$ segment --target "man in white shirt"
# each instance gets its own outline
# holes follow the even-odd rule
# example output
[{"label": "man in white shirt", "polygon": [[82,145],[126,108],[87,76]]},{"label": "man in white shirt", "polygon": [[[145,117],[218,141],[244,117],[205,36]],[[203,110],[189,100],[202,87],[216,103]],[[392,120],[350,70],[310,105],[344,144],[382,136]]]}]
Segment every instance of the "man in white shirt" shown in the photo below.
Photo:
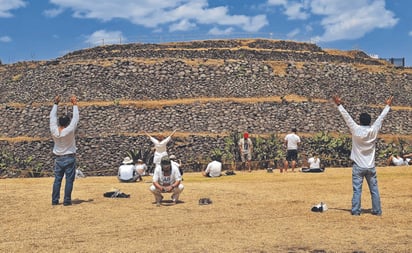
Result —
[{"label": "man in white shirt", "polygon": [[289,166],[289,162],[291,164],[292,172],[294,172],[297,163],[298,151],[298,145],[301,141],[300,137],[297,134],[297,130],[296,128],[292,128],[292,132],[286,135],[284,140],[284,144],[287,150],[286,160],[284,162],[284,166],[282,170],[281,168],[280,170],[281,174],[284,170],[286,173]]},{"label": "man in white shirt", "polygon": [[70,99],[73,106],[73,115],[71,119],[68,115],[62,116],[58,118],[57,112],[58,110],[58,105],[60,101],[60,96],[56,96],[54,100],[54,104],[50,114],[50,130],[54,142],[53,153],[55,156],[55,163],[54,172],[55,176],[52,193],[52,205],[58,205],[59,203],[61,185],[64,175],[66,179],[65,185],[63,205],[66,206],[72,205],[71,195],[72,195],[73,186],[76,174],[76,153],[75,132],[79,119],[79,111],[77,105],[77,99],[74,95]]},{"label": "man in white shirt", "polygon": [[212,157],[213,161],[208,164],[206,168],[202,174],[206,177],[220,177],[221,175],[222,167],[222,163],[221,163],[219,158],[215,157]]},{"label": "man in white shirt", "polygon": [[340,97],[334,95],[333,99],[338,108],[352,135],[352,149],[350,157],[353,162],[354,162],[352,170],[352,183],[353,189],[352,206],[351,211],[352,215],[361,215],[361,197],[363,180],[365,178],[368,184],[372,201],[372,214],[381,216],[382,212],[375,165],[375,150],[376,140],[384,119],[388,113],[394,96],[390,96],[386,101],[386,106],[373,124],[371,126],[371,116],[367,113],[361,113],[359,118],[360,124],[358,125],[344,108]]},{"label": "man in white shirt", "polygon": [[171,161],[172,166],[176,166],[174,167],[178,168],[178,169],[180,173],[182,177],[184,172],[184,170],[183,172],[182,163],[180,159],[179,159],[174,155],[170,155],[169,157]]},{"label": "man in white shirt", "polygon": [[183,184],[181,183],[182,179],[179,171],[177,167],[172,166],[169,156],[163,156],[161,160],[160,164],[155,167],[153,178],[153,182],[149,189],[154,194],[155,198],[156,205],[159,207],[163,199],[162,193],[172,193],[171,198],[173,203],[178,203],[179,197],[184,188]]},{"label": "man in white shirt", "polygon": [[140,175],[137,171],[132,159],[128,157],[125,157],[121,165],[118,170],[118,180],[121,182],[136,182],[139,178],[140,180]]},{"label": "man in white shirt", "polygon": [[246,162],[248,169],[248,171],[251,172],[251,163],[253,148],[253,143],[251,139],[249,138],[249,134],[250,133],[246,132],[243,134],[243,138],[240,139],[238,143],[240,153],[242,164],[242,166],[244,166]]}]

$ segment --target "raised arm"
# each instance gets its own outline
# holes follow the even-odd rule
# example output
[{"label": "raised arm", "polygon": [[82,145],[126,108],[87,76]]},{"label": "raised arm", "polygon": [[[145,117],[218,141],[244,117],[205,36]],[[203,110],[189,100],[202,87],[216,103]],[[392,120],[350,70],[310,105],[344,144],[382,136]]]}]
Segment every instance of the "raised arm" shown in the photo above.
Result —
[{"label": "raised arm", "polygon": [[58,105],[60,101],[60,96],[56,96],[54,99],[54,104],[50,113],[50,130],[52,134],[53,135],[58,136],[59,133],[58,128],[58,117],[57,115]]},{"label": "raised arm", "polygon": [[171,137],[176,133],[177,129],[175,129],[169,136]]},{"label": "raised arm", "polygon": [[356,123],[345,109],[342,104],[342,99],[338,96],[336,95],[332,97],[332,98],[334,102],[338,107],[338,109],[341,114],[343,118],[350,130],[352,132],[357,125]]},{"label": "raised arm", "polygon": [[149,135],[146,131],[144,131],[145,135],[146,135],[150,138],[153,136]]}]

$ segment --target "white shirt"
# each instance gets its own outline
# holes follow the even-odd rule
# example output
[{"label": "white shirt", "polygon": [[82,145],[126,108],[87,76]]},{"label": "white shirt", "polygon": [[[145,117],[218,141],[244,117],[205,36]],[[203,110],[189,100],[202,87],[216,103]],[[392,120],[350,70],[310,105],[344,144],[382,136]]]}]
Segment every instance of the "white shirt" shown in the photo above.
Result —
[{"label": "white shirt", "polygon": [[377,136],[382,125],[384,117],[386,116],[390,109],[390,105],[386,105],[384,109],[374,123],[370,126],[362,126],[357,124],[352,118],[342,105],[339,105],[338,108],[344,119],[352,135],[352,149],[350,157],[359,167],[366,168],[375,168],[375,147]]},{"label": "white shirt", "polygon": [[161,158],[168,155],[167,152],[167,143],[171,140],[171,136],[168,136],[168,137],[159,142],[160,141],[153,137],[150,137],[150,139],[153,143],[155,147],[155,151],[153,161],[156,165],[159,164],[160,166]]},{"label": "white shirt", "polygon": [[404,159],[401,157],[398,158],[394,157],[392,159],[393,164],[397,166],[408,165],[410,160],[409,158]]},{"label": "white shirt", "polygon": [[155,147],[155,152],[160,153],[165,153],[167,150],[167,144],[171,139],[171,137],[169,136],[161,141],[160,141],[153,137],[150,137],[150,139],[153,143]]},{"label": "white shirt", "polygon": [[318,158],[314,159],[316,158],[312,157],[308,159],[309,167],[309,168],[313,169],[318,168],[320,168],[320,159]]},{"label": "white shirt", "polygon": [[205,173],[209,173],[209,176],[212,177],[217,177],[221,176],[222,164],[221,162],[217,161],[211,161],[207,166]]},{"label": "white shirt", "polygon": [[297,150],[298,148],[298,143],[302,142],[301,141],[299,136],[294,133],[290,133],[285,136],[285,141],[287,141],[287,149],[290,150]]},{"label": "white shirt", "polygon": [[178,162],[171,160],[172,167],[173,166],[174,166],[179,169],[180,168],[180,164]]},{"label": "white shirt", "polygon": [[58,107],[55,103],[50,113],[50,129],[52,137],[54,142],[53,153],[58,156],[70,154],[75,154],[77,150],[75,140],[75,132],[79,119],[79,113],[78,108],[75,104],[73,107],[73,116],[69,125],[65,128],[59,131],[57,111]]},{"label": "white shirt", "polygon": [[140,164],[139,163],[135,165],[135,168],[137,172],[141,175],[146,175],[147,167],[148,166],[144,163]]},{"label": "white shirt", "polygon": [[136,170],[135,166],[132,164],[124,164],[120,166],[118,172],[118,178],[122,180],[130,180],[134,177],[134,173]]},{"label": "white shirt", "polygon": [[153,182],[158,182],[160,185],[165,186],[169,186],[176,182],[177,181],[181,181],[182,179],[179,170],[176,166],[171,166],[171,175],[169,176],[165,176],[161,167],[161,165],[156,165],[154,172],[153,178]]},{"label": "white shirt", "polygon": [[244,139],[246,138],[241,138],[239,141],[238,146],[239,144],[242,154],[247,154],[251,153],[253,148],[253,144],[250,138]]}]

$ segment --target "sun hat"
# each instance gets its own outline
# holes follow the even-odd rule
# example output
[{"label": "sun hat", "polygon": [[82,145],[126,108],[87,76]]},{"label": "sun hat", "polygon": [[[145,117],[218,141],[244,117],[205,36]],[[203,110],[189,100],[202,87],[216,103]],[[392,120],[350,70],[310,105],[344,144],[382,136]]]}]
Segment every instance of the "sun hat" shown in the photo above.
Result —
[{"label": "sun hat", "polygon": [[161,163],[162,165],[166,165],[170,164],[170,158],[167,156],[163,156],[161,159]]},{"label": "sun hat", "polygon": [[133,163],[133,160],[129,157],[125,157],[122,163],[125,164],[129,164]]},{"label": "sun hat", "polygon": [[171,155],[169,156],[170,160],[175,160],[176,158],[176,156],[175,155]]}]

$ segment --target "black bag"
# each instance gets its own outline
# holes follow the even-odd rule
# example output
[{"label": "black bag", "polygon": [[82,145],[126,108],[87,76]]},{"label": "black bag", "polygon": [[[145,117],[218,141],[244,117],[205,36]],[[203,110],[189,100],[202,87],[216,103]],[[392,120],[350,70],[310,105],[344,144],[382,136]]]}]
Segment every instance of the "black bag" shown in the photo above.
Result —
[{"label": "black bag", "polygon": [[229,170],[224,173],[229,176],[230,175],[236,175],[236,174],[233,170]]},{"label": "black bag", "polygon": [[130,196],[130,194],[126,194],[120,191],[110,191],[105,193],[104,192],[103,196],[109,198],[129,198]]}]

